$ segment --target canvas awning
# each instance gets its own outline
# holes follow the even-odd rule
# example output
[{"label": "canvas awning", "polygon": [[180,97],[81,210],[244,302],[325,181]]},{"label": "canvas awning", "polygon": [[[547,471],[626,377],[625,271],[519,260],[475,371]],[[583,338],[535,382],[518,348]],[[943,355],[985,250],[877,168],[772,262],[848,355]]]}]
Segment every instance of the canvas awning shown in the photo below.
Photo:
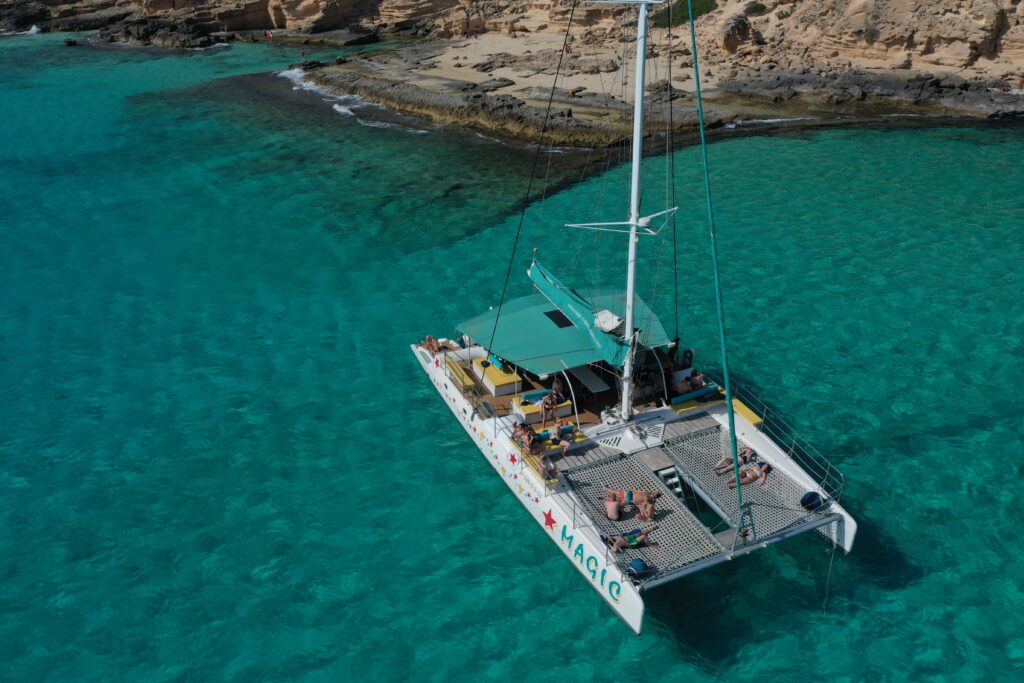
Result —
[{"label": "canvas awning", "polygon": [[[544,375],[570,368],[603,361],[616,368],[621,367],[628,351],[627,341],[617,334],[604,332],[593,323],[596,312],[607,309],[623,318],[625,311],[625,294],[623,290],[600,290],[589,292],[589,299],[570,289],[535,262],[531,267],[529,274],[539,289],[531,295],[506,302],[491,343],[497,308],[462,323],[457,328],[480,344],[490,344],[490,352],[531,373]],[[637,297],[635,301],[634,314],[641,344],[648,348],[664,346],[671,343],[660,322],[645,303]]]}]

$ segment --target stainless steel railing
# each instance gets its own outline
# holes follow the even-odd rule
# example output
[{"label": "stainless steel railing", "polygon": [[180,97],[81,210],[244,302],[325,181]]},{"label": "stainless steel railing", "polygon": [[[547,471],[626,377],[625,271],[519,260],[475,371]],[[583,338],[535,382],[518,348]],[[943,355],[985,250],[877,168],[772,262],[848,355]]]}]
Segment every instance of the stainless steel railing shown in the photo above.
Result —
[{"label": "stainless steel railing", "polygon": [[[733,398],[740,401],[763,421],[758,430],[768,436],[817,483],[830,499],[839,500],[845,485],[845,480],[841,472],[824,456],[776,412],[751,392],[733,382],[731,388]],[[724,389],[722,381],[712,373],[706,372],[707,377]]]}]

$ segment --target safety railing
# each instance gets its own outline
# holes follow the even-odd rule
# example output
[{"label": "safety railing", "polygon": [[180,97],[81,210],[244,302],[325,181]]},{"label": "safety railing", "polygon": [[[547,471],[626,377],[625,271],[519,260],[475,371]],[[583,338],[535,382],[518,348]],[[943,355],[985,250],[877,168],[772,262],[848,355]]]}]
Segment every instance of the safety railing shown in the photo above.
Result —
[{"label": "safety railing", "polygon": [[[841,472],[777,413],[751,392],[733,382],[731,389],[733,399],[738,399],[758,417],[762,422],[758,429],[770,438],[819,485],[829,499],[839,500],[846,482]],[[712,373],[705,373],[708,378],[724,389],[724,383]]]}]

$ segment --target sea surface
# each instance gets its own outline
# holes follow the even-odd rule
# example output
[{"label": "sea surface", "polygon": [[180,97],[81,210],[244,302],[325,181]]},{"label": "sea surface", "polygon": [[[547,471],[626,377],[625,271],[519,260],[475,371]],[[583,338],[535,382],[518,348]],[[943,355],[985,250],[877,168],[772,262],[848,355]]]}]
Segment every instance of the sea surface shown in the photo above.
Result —
[{"label": "sea surface", "polygon": [[[847,475],[843,503],[861,522],[855,550],[844,558],[809,534],[649,593],[645,633],[633,637],[504,488],[417,368],[407,346],[429,333],[440,335],[499,300],[533,155],[461,131],[417,130],[360,103],[299,89],[284,75],[296,52],[262,44],[177,53],[63,46],[59,35],[0,38],[0,679],[8,681],[439,681],[1020,680],[1024,675],[1022,454],[1024,450],[1024,127],[855,128],[726,139],[710,147],[733,373],[797,427]],[[622,219],[626,213],[625,168],[616,167],[528,205],[509,294],[528,292],[525,268],[535,246],[543,263],[580,288],[620,281],[626,243],[618,236],[566,231],[563,222]],[[674,155],[678,192],[678,307],[673,287],[672,228],[643,240],[642,294],[681,335],[707,366],[718,366],[707,231],[696,148]],[[647,161],[646,210],[665,207],[664,156]]]}]

